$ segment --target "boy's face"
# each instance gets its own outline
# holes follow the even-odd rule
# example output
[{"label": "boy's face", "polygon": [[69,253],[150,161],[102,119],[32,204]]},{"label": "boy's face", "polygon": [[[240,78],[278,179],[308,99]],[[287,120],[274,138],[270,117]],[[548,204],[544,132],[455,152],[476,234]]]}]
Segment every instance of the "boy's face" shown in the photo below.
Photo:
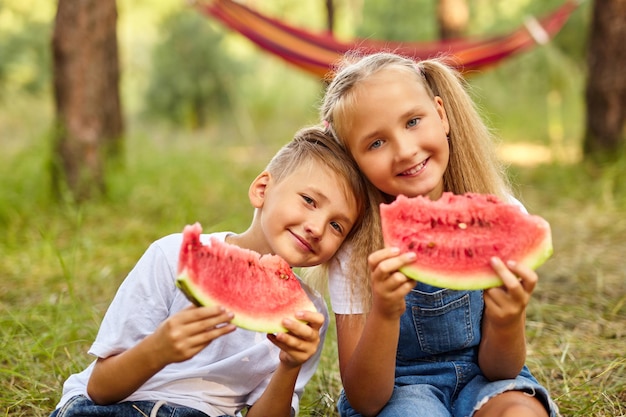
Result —
[{"label": "boy's face", "polygon": [[255,205],[259,211],[262,234],[271,252],[284,258],[293,267],[314,266],[327,261],[334,255],[349,233],[357,219],[357,210],[356,201],[345,180],[320,163],[312,161],[298,168],[278,182],[268,175],[267,182],[259,203]]}]

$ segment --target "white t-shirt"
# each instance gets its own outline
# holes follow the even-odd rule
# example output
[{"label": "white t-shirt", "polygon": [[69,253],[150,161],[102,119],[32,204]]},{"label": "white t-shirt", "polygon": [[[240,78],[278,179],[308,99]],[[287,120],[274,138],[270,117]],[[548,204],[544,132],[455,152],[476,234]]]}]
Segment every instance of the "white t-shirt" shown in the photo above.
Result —
[{"label": "white t-shirt", "polygon": [[[356,297],[351,297],[351,292],[349,275],[350,273],[348,265],[350,257],[351,245],[347,244],[342,246],[336,257],[337,262],[332,262],[329,269],[328,282],[328,288],[332,311],[336,314],[364,314],[364,308],[361,301]],[[526,209],[519,200],[511,196],[509,203],[518,206],[524,213],[528,213]]]},{"label": "white t-shirt", "polygon": [[[162,400],[200,410],[211,416],[234,415],[247,406],[255,403],[264,391],[279,363],[279,349],[268,340],[265,334],[237,328],[234,332],[214,340],[209,346],[187,361],[168,365],[149,380],[125,400]],[[128,350],[154,331],[167,318],[191,304],[175,284],[179,251],[182,241],[182,234],[173,234],[156,241],[149,247],[122,284],[107,311],[95,341],[89,350],[90,354],[103,358]],[[316,354],[303,365],[299,374],[292,402],[292,414],[297,414],[300,399],[305,385],[313,375],[319,362],[329,320],[326,304],[321,296],[303,285],[316,307],[325,317],[325,323],[320,332],[321,342]],[[87,395],[86,387],[95,362],[83,371],[70,376],[64,384],[62,397],[57,407],[61,406],[75,395]],[[229,232],[202,234],[201,239],[204,243],[212,236],[223,241]]]}]

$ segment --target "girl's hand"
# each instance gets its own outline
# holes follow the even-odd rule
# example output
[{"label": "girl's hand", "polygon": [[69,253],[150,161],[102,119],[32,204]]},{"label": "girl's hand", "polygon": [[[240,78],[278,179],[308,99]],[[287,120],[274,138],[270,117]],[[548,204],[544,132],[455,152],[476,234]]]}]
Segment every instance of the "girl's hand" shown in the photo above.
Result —
[{"label": "girl's hand", "polygon": [[153,340],[153,351],[166,364],[188,360],[220,336],[230,333],[237,328],[229,322],[233,319],[233,314],[218,306],[208,307],[201,307],[191,306],[173,315],[163,322],[159,326],[151,336]]},{"label": "girl's hand", "polygon": [[300,311],[295,314],[298,320],[288,319],[284,319],[282,324],[288,331],[287,333],[269,334],[267,336],[272,343],[281,349],[279,358],[283,364],[294,368],[300,366],[315,354],[319,346],[320,340],[320,336],[319,332],[324,322],[324,315],[318,312],[304,311]]},{"label": "girl's hand", "polygon": [[384,248],[372,253],[368,258],[371,274],[371,283],[373,295],[372,306],[373,311],[376,311],[384,317],[391,319],[398,319],[404,312],[406,307],[404,298],[414,287],[416,283],[397,270],[402,267],[411,263],[415,258],[414,253],[407,253],[400,255],[398,248]]},{"label": "girl's hand", "polygon": [[509,261],[505,264],[500,258],[492,258],[491,263],[493,268],[503,281],[503,285],[499,287],[489,289],[484,291],[485,313],[491,325],[499,327],[506,327],[523,320],[525,315],[525,311],[538,280],[537,274],[531,269],[513,261]]}]

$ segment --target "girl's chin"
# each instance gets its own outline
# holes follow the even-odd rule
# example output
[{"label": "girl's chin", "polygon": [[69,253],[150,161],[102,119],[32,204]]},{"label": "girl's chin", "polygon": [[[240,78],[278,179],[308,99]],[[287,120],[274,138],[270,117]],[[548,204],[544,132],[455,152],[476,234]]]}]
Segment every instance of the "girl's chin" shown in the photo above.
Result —
[{"label": "girl's chin", "polygon": [[403,195],[408,197],[412,197],[423,196],[428,197],[431,199],[437,199],[440,194],[434,188],[422,187],[417,188],[405,188],[394,194],[395,196],[399,195]]}]

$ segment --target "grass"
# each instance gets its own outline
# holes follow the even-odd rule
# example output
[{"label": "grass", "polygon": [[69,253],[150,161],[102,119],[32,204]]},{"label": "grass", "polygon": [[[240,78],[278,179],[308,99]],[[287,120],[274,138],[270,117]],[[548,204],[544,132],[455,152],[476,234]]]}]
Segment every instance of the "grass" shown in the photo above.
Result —
[{"label": "grass", "polygon": [[[204,132],[200,134],[134,134],[129,138],[125,168],[110,173],[108,199],[77,207],[70,204],[53,205],[48,197],[45,171],[47,150],[45,138],[33,134],[32,139],[19,142],[3,139],[0,160],[0,265],[2,280],[0,287],[0,406],[4,416],[47,416],[58,401],[64,379],[86,366],[92,360],[85,353],[94,338],[102,316],[121,281],[151,241],[166,234],[181,231],[182,225],[199,220],[207,230],[244,230],[252,213],[246,198],[247,185],[280,144],[238,146],[218,139],[229,136],[227,132]],[[580,165],[513,166],[511,172],[528,210],[546,217],[553,227],[555,254],[539,271],[541,280],[528,311],[528,363],[536,377],[550,389],[564,416],[626,416],[626,279],[623,260],[626,243],[626,184],[619,180],[626,175],[625,161],[597,172]],[[302,402],[302,416],[333,416],[340,387],[336,358],[335,334],[331,328],[320,367]]]}]

